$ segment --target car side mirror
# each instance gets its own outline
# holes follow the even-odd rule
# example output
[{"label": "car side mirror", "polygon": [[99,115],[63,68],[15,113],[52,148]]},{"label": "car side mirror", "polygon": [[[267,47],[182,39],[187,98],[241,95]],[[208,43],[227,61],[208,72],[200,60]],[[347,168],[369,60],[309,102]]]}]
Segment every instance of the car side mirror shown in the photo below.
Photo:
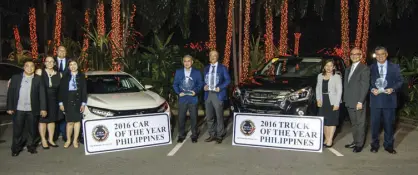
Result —
[{"label": "car side mirror", "polygon": [[150,85],[145,85],[145,89],[149,90],[150,89],[154,86]]}]

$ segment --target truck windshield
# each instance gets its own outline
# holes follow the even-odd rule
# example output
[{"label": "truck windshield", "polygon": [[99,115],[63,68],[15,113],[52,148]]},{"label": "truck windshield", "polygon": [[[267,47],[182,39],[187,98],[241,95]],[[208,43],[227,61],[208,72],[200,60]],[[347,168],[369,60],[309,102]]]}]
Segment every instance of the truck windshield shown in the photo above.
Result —
[{"label": "truck windshield", "polygon": [[265,76],[269,76],[292,77],[304,77],[317,76],[321,71],[321,67],[322,59],[313,58],[293,59],[282,59],[274,58],[264,66],[261,70],[258,75]]}]

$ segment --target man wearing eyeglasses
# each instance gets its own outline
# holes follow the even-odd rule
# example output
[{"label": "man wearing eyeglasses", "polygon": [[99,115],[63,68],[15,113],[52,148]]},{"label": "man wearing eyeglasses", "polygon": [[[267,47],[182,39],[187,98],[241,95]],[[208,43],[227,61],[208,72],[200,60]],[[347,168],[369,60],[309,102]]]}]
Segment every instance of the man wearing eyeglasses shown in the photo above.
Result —
[{"label": "man wearing eyeglasses", "polygon": [[343,97],[346,107],[348,111],[352,126],[353,142],[344,146],[347,148],[352,148],[354,153],[361,152],[363,148],[365,139],[366,113],[365,109],[366,97],[369,91],[370,77],[370,71],[368,67],[359,61],[363,58],[362,51],[358,48],[353,48],[350,53],[350,58],[352,62],[351,66],[345,70],[344,85],[344,92]]},{"label": "man wearing eyeglasses", "polygon": [[388,53],[386,48],[380,46],[375,49],[376,59],[377,62],[371,66],[371,92],[370,96],[371,122],[372,142],[370,151],[374,153],[378,152],[379,147],[380,125],[383,121],[384,135],[384,141],[383,145],[386,151],[392,154],[396,154],[396,151],[394,149],[394,125],[396,113],[397,103],[397,93],[401,88],[403,84],[403,78],[401,74],[399,65],[391,63],[387,59]]},{"label": "man wearing eyeglasses", "polygon": [[[59,72],[63,75],[69,73],[69,58],[66,58],[66,48],[63,46],[59,46],[57,50],[57,56],[55,60],[57,67],[58,72]],[[65,143],[67,139],[66,136],[66,124],[65,120],[61,120],[57,122],[57,125],[54,137],[54,141],[56,141],[57,140],[59,135],[61,134],[63,140]],[[59,111],[60,118],[64,118],[63,115],[62,111]]]}]

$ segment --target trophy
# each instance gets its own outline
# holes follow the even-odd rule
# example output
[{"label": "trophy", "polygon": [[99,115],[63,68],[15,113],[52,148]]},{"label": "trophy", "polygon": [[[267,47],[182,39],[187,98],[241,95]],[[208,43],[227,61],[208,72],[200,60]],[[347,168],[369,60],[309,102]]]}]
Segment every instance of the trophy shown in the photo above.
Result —
[{"label": "trophy", "polygon": [[378,88],[378,92],[379,94],[382,93],[386,93],[385,90],[385,89],[387,85],[387,80],[383,78],[378,78],[375,83],[376,87]]},{"label": "trophy", "polygon": [[207,86],[208,84],[208,90],[211,91],[215,91],[216,88],[219,82],[219,75],[215,73],[207,73],[205,77],[205,82]]},{"label": "trophy", "polygon": [[189,96],[193,95],[192,91],[194,87],[195,83],[191,77],[185,77],[180,85],[180,88],[184,91],[182,92],[186,95],[191,95]]}]

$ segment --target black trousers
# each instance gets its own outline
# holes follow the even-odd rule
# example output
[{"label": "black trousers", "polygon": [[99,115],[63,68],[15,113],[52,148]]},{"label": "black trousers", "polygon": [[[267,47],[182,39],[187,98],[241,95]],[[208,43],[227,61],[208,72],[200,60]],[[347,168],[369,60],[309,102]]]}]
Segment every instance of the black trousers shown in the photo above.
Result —
[{"label": "black trousers", "polygon": [[[27,146],[28,150],[31,149],[35,149],[37,145],[38,135],[37,129],[38,125],[38,119],[36,119],[40,116],[34,116],[32,112],[30,111],[16,111],[16,112],[13,117],[13,131],[12,152],[17,152],[22,150],[25,145]],[[23,136],[25,130],[26,132],[27,130],[28,136],[25,140]]]},{"label": "black trousers", "polygon": [[190,114],[191,126],[191,131],[192,135],[191,138],[196,138],[198,137],[197,124],[198,108],[197,104],[187,103],[179,103],[179,113],[178,111],[179,119],[178,138],[183,138],[183,140],[186,136],[185,131],[185,124],[187,119],[186,116],[188,110]]}]

